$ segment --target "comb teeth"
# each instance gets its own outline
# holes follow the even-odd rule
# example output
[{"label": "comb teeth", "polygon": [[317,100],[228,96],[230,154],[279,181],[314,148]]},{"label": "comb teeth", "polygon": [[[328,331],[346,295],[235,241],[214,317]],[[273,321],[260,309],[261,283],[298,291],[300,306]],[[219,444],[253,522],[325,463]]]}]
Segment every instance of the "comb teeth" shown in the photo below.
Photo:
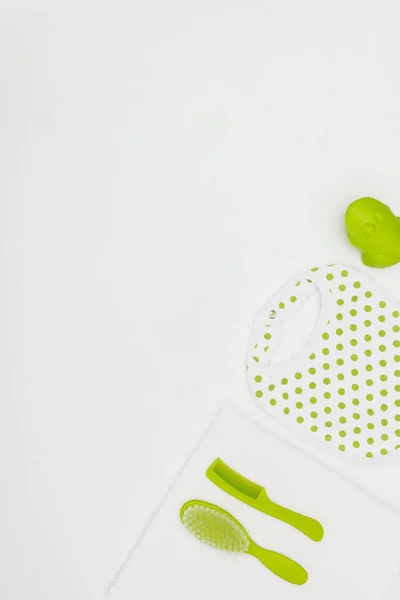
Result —
[{"label": "comb teeth", "polygon": [[250,498],[256,500],[263,489],[261,486],[251,481],[232,469],[220,459],[219,459],[212,470],[229,485]]}]

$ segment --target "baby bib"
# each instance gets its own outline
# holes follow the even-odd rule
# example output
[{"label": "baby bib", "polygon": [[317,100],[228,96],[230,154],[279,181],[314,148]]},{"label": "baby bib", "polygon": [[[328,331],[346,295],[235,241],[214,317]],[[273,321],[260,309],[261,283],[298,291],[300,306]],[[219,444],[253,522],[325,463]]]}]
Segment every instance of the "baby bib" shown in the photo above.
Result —
[{"label": "baby bib", "polygon": [[289,281],[275,296],[271,298],[256,316],[250,334],[247,355],[247,370],[250,387],[255,398],[262,408],[285,425],[293,428],[299,434],[306,435],[343,454],[373,460],[386,460],[400,449],[400,303],[386,290],[370,277],[351,266],[329,265],[313,268]]}]

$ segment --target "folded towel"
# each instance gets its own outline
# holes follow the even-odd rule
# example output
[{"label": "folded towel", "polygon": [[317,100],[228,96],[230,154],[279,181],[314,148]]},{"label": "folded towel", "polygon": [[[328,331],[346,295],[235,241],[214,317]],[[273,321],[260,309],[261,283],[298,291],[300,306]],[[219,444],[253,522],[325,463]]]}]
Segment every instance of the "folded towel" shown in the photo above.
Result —
[{"label": "folded towel", "polygon": [[[300,451],[233,410],[225,409],[217,415],[207,434],[182,471],[110,589],[110,600],[202,600],[241,599],[264,596],[272,600],[360,600],[398,600],[400,587],[400,517],[364,492]],[[302,564],[310,575],[306,585],[298,587],[281,580],[251,556],[225,553],[210,548],[191,537],[179,521],[180,506],[189,499],[202,499],[221,506],[240,521],[254,540],[263,547],[280,552]],[[229,496],[210,482],[205,476],[206,468],[218,457],[245,476],[265,487],[271,499],[301,513],[317,519],[324,525],[325,535],[321,542],[315,543],[290,526],[257,511]]]}]

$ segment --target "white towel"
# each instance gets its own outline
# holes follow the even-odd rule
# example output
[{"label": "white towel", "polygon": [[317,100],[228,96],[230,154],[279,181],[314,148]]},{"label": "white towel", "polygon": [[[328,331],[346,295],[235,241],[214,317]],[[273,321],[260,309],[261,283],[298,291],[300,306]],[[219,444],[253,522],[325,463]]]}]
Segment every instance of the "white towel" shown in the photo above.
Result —
[{"label": "white towel", "polygon": [[[111,588],[109,600],[219,600],[227,598],[235,600],[261,596],[273,600],[398,600],[400,563],[400,517],[359,489],[318,463],[308,455],[293,447],[233,410],[226,409],[217,416],[205,437],[181,473]],[[302,587],[292,585],[275,576],[253,557],[219,552],[193,539],[179,521],[180,506],[189,499],[203,499],[218,505],[227,510],[240,521],[254,540],[263,547],[281,552],[303,565],[309,573],[309,581]],[[293,528],[251,508],[228,495],[210,482],[205,476],[206,468],[219,456],[243,475],[265,487],[272,500],[318,520],[324,525],[325,535],[321,542],[315,543]]]}]

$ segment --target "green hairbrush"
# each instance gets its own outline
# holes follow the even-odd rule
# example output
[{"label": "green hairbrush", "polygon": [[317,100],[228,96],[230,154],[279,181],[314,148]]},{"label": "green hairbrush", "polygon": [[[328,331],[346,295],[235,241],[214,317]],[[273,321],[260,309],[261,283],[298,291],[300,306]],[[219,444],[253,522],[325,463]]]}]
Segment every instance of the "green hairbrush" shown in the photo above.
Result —
[{"label": "green hairbrush", "polygon": [[308,574],[302,566],[289,558],[276,552],[262,548],[253,541],[240,523],[230,514],[218,506],[199,500],[190,500],[183,505],[180,512],[180,517],[183,524],[192,535],[204,543],[216,549],[236,553],[247,553],[257,558],[266,567],[279,577],[293,584],[302,585],[308,581]]},{"label": "green hairbrush", "polygon": [[324,532],[323,528],[318,521],[290,510],[273,502],[267,495],[265,488],[249,480],[229,467],[218,457],[208,469],[206,473],[208,479],[225,492],[252,507],[268,515],[285,522],[300,531],[314,541],[319,541],[323,538]]}]

